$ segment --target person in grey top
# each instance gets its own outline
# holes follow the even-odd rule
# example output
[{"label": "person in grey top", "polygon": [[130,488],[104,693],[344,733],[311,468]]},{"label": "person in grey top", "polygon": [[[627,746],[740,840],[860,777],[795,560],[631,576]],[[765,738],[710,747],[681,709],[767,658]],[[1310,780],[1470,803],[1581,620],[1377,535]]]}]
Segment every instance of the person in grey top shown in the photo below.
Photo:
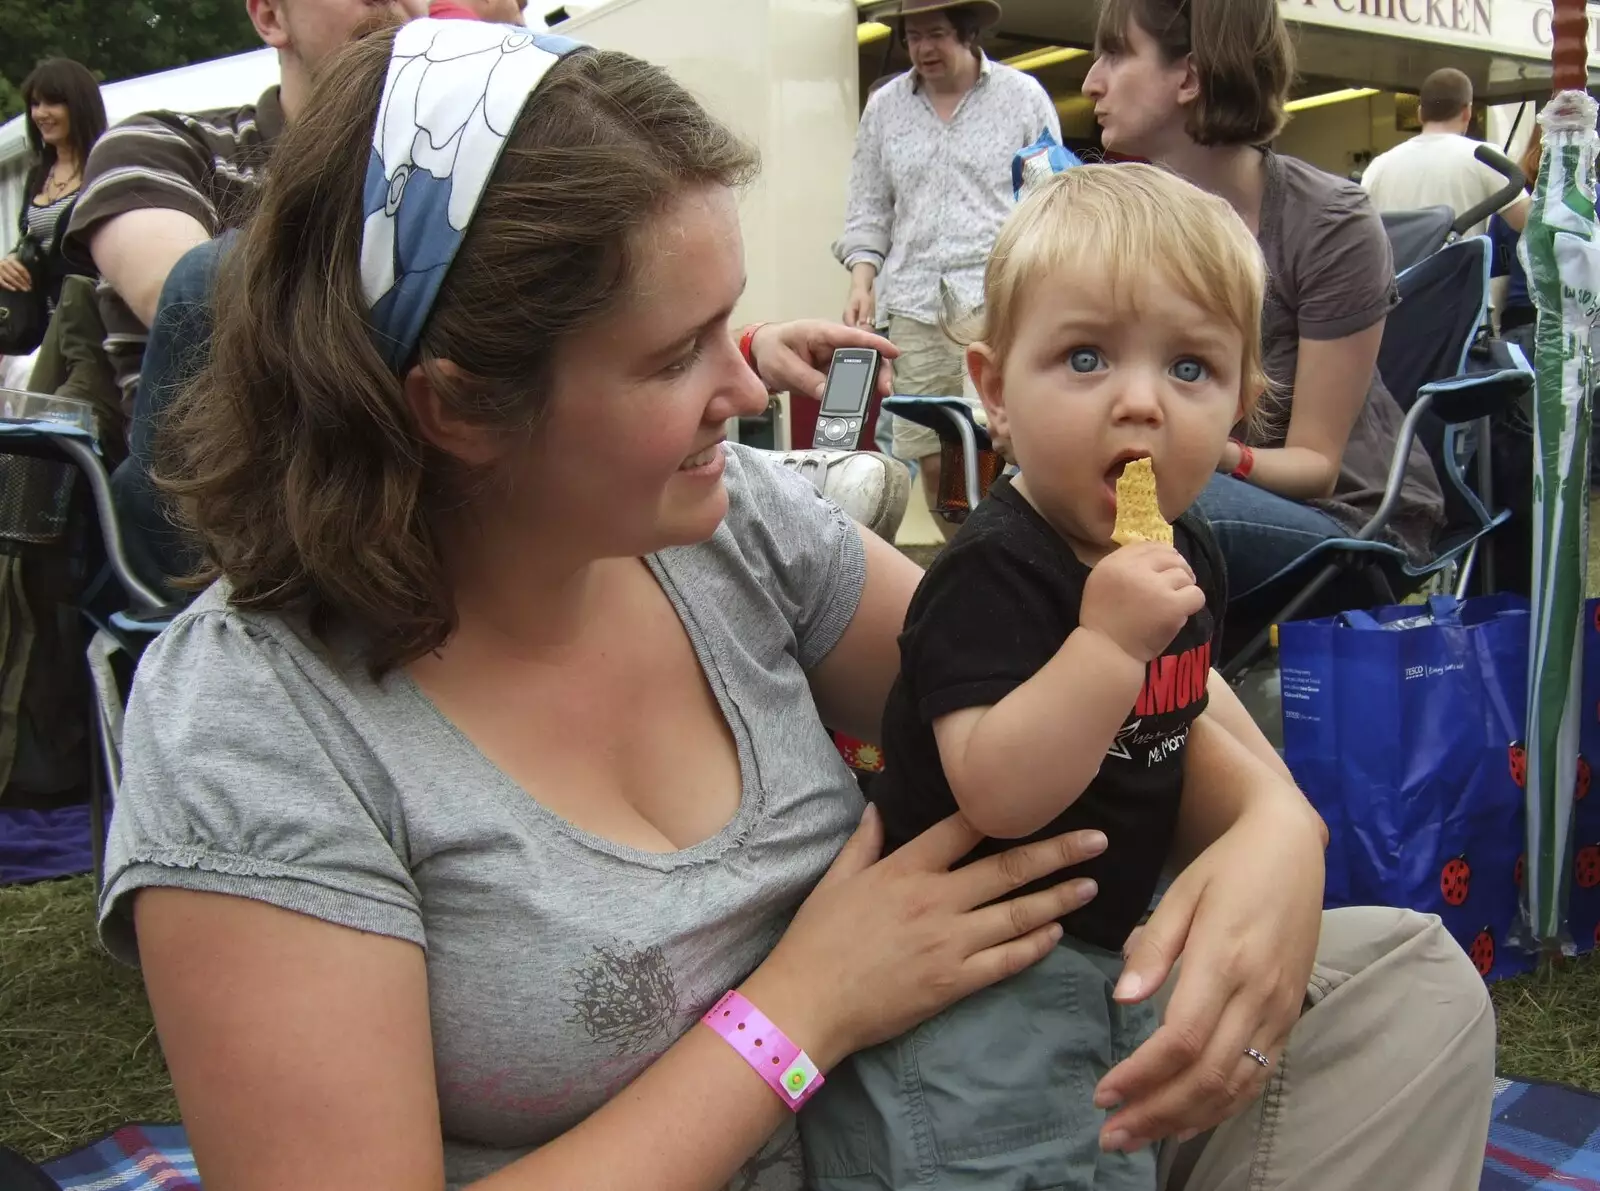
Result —
[{"label": "person in grey top", "polygon": [[[1390,247],[1378,216],[1359,186],[1264,148],[1283,126],[1294,55],[1276,0],[1107,0],[1097,32],[1098,57],[1084,81],[1109,151],[1152,159],[1230,201],[1259,238],[1270,278],[1262,325],[1266,369],[1273,386],[1265,428],[1231,445],[1200,504],[1228,558],[1230,598],[1244,597],[1295,566],[1314,545],[1360,527],[1378,507],[1404,415],[1376,369],[1386,317],[1398,300]],[[1429,557],[1445,514],[1442,491],[1424,445],[1415,443],[1388,539],[1419,561]]]},{"label": "person in grey top", "polygon": [[[1011,157],[1047,131],[1060,140],[1059,115],[1044,88],[1031,76],[988,58],[978,44],[980,32],[1000,19],[1000,7],[994,0],[907,0],[876,19],[892,21],[912,60],[912,68],[872,93],[862,114],[853,158],[845,226],[833,252],[852,274],[843,321],[860,327],[883,326],[900,349],[896,392],[909,395],[963,396],[966,371],[960,347],[939,329],[943,286],[963,311],[980,306],[984,266],[1001,224],[1012,209]],[[892,422],[892,453],[919,466],[931,508],[941,478],[936,433],[899,417]]]},{"label": "person in grey top", "polygon": [[[1080,880],[1007,901],[1006,894],[1117,844],[1080,832],[961,866],[979,836],[953,817],[880,860],[881,834],[823,727],[875,739],[917,569],[768,456],[722,442],[727,419],[759,410],[797,346],[878,342],[855,328],[776,327],[756,338],[753,373],[728,327],[745,278],[734,186],[750,172],[750,154],[662,72],[615,51],[567,51],[504,127],[510,142],[485,184],[440,286],[399,330],[395,307],[371,305],[362,250],[396,201],[396,244],[413,260],[408,195],[431,193],[421,174],[361,205],[374,122],[397,35],[385,29],[344,50],[286,140],[220,285],[210,359],[167,419],[165,478],[216,582],[143,656],[126,722],[123,783],[108,845],[100,931],[116,956],[140,963],[202,1178],[210,1191],[486,1188],[798,1191],[804,1184],[790,1108],[700,1016],[736,988],[827,1071],[1047,954],[1059,918],[1093,896]],[[1110,1146],[1200,1132],[1180,1148],[1192,1191],[1245,1186],[1244,1170],[1281,1168],[1295,1186],[1432,1186],[1401,1139],[1465,1123],[1492,1067],[1493,1025],[1481,981],[1435,921],[1392,910],[1321,913],[1322,827],[1223,686],[1193,727],[1171,890],[1130,948],[1122,981],[1135,999],[1170,998],[1162,1030],[1102,1083]],[[416,90],[424,109],[497,80],[496,52],[450,57],[451,87]],[[1431,1139],[1424,1169],[1456,1162],[1456,1143]],[[1249,1045],[1272,1057],[1270,1070],[1240,1059]],[[1305,1182],[1306,1164],[1341,1181]]]}]

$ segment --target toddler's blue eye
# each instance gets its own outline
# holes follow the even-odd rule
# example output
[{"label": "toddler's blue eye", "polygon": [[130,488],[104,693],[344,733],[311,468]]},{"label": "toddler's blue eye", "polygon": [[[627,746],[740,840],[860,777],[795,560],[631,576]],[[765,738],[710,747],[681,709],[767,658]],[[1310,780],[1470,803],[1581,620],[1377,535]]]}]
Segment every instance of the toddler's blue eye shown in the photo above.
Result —
[{"label": "toddler's blue eye", "polygon": [[1195,383],[1204,379],[1208,374],[1206,367],[1200,361],[1192,359],[1183,359],[1178,361],[1172,366],[1172,373],[1177,379],[1189,383]]},{"label": "toddler's blue eye", "polygon": [[1073,349],[1069,356],[1069,364],[1074,371],[1081,373],[1093,372],[1100,366],[1101,356],[1097,349],[1086,347]]}]

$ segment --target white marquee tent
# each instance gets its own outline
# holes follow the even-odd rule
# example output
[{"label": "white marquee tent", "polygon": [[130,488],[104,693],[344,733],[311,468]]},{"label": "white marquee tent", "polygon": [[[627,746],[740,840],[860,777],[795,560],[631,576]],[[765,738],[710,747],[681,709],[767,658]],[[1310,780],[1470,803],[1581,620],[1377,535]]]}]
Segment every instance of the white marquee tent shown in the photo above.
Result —
[{"label": "white marquee tent", "polygon": [[[233,106],[253,101],[279,78],[276,51],[264,49],[104,85],[102,95],[111,125],[145,110],[198,111]],[[22,116],[18,117],[0,127],[0,250],[9,249],[16,236],[17,221],[23,204],[22,185],[28,161]]]}]

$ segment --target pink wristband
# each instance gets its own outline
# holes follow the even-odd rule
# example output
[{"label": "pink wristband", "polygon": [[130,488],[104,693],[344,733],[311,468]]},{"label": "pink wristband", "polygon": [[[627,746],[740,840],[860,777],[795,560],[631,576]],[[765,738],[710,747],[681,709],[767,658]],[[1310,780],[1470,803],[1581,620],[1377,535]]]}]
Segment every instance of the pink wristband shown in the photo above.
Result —
[{"label": "pink wristband", "polygon": [[703,1022],[728,1042],[780,1097],[791,1110],[797,1112],[825,1082],[812,1060],[737,990],[729,990],[703,1017]]}]

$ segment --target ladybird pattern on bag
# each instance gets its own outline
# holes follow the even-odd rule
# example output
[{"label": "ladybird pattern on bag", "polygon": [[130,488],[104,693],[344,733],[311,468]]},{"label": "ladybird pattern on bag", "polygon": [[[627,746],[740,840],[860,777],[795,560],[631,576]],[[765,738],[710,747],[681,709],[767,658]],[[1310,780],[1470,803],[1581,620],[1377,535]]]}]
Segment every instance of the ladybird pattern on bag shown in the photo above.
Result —
[{"label": "ladybird pattern on bag", "polygon": [[1441,871],[1440,878],[1441,893],[1446,903],[1452,906],[1462,906],[1466,901],[1470,892],[1471,868],[1463,855],[1446,862]]}]

